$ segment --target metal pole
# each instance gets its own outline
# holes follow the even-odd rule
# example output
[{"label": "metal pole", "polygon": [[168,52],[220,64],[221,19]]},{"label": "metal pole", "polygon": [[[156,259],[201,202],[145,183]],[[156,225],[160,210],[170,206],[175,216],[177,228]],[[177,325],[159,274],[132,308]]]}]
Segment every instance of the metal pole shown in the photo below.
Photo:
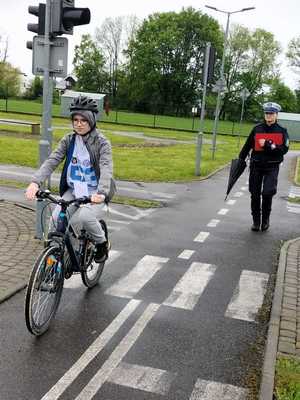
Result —
[{"label": "metal pole", "polygon": [[195,175],[200,177],[201,161],[202,144],[203,140],[204,120],[205,114],[205,109],[206,91],[207,87],[208,71],[209,59],[211,43],[209,41],[206,45],[205,57],[204,68],[203,91],[202,97],[201,110],[200,119],[199,130],[197,136],[196,154]]},{"label": "metal pole", "polygon": [[[216,158],[215,157],[216,143],[216,138],[218,125],[220,109],[222,92],[222,89],[218,89],[218,94],[215,112],[215,117],[213,130],[212,149],[212,159]],[[222,84],[224,80],[224,72],[225,56],[227,45],[229,29],[229,21],[231,13],[232,12],[227,12],[227,22],[225,35],[224,44],[220,74],[220,77]]]},{"label": "metal pole", "polygon": [[[45,60],[43,78],[43,105],[42,126],[41,139],[39,143],[39,165],[41,166],[48,157],[51,151],[52,135],[51,121],[52,115],[53,86],[53,81],[50,75],[50,51],[51,43],[49,38],[51,11],[51,0],[46,0],[45,30],[44,41],[44,58]],[[36,211],[36,238],[41,239],[43,238],[42,216],[43,204],[38,201]]]},{"label": "metal pole", "polygon": [[242,123],[243,120],[244,110],[245,97],[243,95],[242,100],[242,106],[240,120],[239,128],[238,133],[239,131],[238,136],[238,149],[240,149],[240,140]]}]

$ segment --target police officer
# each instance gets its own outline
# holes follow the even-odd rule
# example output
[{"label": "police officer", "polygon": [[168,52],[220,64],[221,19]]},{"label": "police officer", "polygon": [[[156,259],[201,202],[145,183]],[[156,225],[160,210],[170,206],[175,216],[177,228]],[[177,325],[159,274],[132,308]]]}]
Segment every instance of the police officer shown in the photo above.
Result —
[{"label": "police officer", "polygon": [[253,219],[252,231],[266,231],[269,227],[269,220],[272,204],[272,197],[276,194],[279,169],[279,165],[283,160],[283,156],[287,153],[289,144],[289,137],[286,129],[280,126],[277,122],[278,112],[282,109],[279,104],[272,102],[268,102],[263,105],[264,117],[264,122],[254,127],[247,139],[238,157],[245,160],[251,150],[249,185],[249,191],[251,194],[251,211]]}]

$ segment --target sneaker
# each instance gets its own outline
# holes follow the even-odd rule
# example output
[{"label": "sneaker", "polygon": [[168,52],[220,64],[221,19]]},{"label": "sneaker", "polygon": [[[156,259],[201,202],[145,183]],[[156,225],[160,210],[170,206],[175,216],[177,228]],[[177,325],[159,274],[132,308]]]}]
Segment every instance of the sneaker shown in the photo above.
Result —
[{"label": "sneaker", "polygon": [[94,257],[95,262],[98,263],[103,262],[108,258],[108,254],[110,247],[110,245],[108,241],[101,243],[96,245],[96,251]]},{"label": "sneaker", "polygon": [[269,223],[269,219],[268,219],[262,222],[261,230],[263,231],[267,231],[268,230],[270,225]]},{"label": "sneaker", "polygon": [[261,229],[260,228],[259,224],[252,223],[254,224],[251,226],[251,230],[255,232],[257,232]]}]

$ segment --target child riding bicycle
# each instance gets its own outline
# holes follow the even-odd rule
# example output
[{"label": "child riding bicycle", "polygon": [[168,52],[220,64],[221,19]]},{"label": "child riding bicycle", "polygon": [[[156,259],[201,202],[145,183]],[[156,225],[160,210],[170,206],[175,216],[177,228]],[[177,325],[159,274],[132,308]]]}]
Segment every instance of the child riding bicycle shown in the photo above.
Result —
[{"label": "child riding bicycle", "polygon": [[[100,262],[108,256],[109,245],[99,220],[104,212],[104,206],[112,197],[115,191],[115,184],[113,178],[113,166],[111,146],[103,134],[96,129],[96,115],[98,111],[98,105],[94,99],[84,96],[80,96],[72,100],[70,109],[73,131],[62,138],[57,147],[34,175],[32,181],[26,189],[26,199],[34,200],[41,185],[52,173],[61,162],[65,160],[60,182],[60,194],[65,201],[86,196],[91,196],[91,203],[77,207],[70,207],[69,211],[70,223],[75,226],[79,226],[89,233],[96,245],[95,261]],[[60,206],[56,206],[52,216],[53,224],[57,222]],[[54,228],[50,226],[50,231]]]}]

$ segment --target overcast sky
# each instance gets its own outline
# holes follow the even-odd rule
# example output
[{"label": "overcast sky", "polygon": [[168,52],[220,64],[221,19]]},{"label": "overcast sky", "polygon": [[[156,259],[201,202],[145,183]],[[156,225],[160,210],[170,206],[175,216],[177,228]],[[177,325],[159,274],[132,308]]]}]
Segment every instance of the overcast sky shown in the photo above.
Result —
[{"label": "overcast sky", "polygon": [[[225,30],[227,15],[205,8],[205,4],[227,11],[234,11],[242,8],[254,6],[255,10],[234,14],[230,18],[230,24],[238,23],[252,29],[260,27],[273,33],[282,46],[283,50],[286,50],[288,42],[293,38],[300,35],[299,21],[300,15],[300,0],[294,0],[208,0],[204,1],[196,0],[110,0],[75,0],[76,7],[88,7],[91,11],[91,24],[79,27],[75,27],[73,36],[68,35],[69,43],[69,74],[71,70],[74,46],[80,43],[81,34],[88,33],[94,34],[95,28],[100,26],[105,18],[126,15],[135,15],[141,19],[155,12],[179,11],[184,7],[192,7],[208,14],[216,19]],[[26,49],[26,40],[32,40],[33,33],[27,31],[27,22],[36,22],[37,18],[28,13],[28,5],[36,5],[47,0],[0,0],[0,34],[8,36],[9,44],[8,61],[21,69],[23,73],[31,74],[31,51]],[[285,83],[292,88],[297,87],[297,75],[288,68],[282,56],[282,77]]]}]

